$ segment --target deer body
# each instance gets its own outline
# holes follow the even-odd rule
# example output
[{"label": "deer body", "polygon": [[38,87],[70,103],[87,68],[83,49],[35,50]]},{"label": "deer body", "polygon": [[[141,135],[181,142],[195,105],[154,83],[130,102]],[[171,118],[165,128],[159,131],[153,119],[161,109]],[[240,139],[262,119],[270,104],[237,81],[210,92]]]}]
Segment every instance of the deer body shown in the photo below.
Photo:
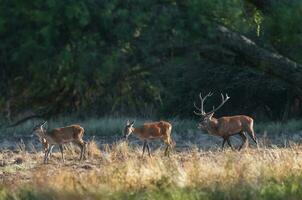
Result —
[{"label": "deer body", "polygon": [[171,132],[172,126],[170,123],[162,121],[158,122],[150,123],[146,123],[140,127],[134,129],[133,134],[142,140],[150,139],[163,138],[165,137],[170,138],[170,134]]},{"label": "deer body", "polygon": [[222,137],[223,138],[222,149],[224,148],[225,142],[227,142],[229,146],[233,149],[233,148],[230,142],[229,137],[235,135],[240,135],[242,140],[242,144],[239,149],[240,150],[243,146],[247,144],[247,138],[245,134],[246,132],[251,137],[257,145],[257,142],[254,131],[253,126],[253,119],[250,117],[245,115],[227,116],[216,119],[217,118],[213,117],[215,111],[217,111],[229,98],[226,94],[226,99],[222,94],[222,102],[215,110],[215,108],[210,112],[206,113],[203,108],[204,101],[207,97],[213,95],[210,93],[203,98],[202,98],[200,93],[201,105],[200,109],[194,104],[196,108],[200,111],[199,113],[195,112],[195,114],[201,116],[201,121],[199,124],[199,128],[204,130],[210,134]]},{"label": "deer body", "polygon": [[148,142],[153,139],[159,139],[163,141],[166,145],[165,155],[167,155],[169,150],[172,146],[172,141],[171,137],[172,125],[168,122],[163,121],[159,121],[159,122],[146,123],[143,125],[139,127],[135,128],[133,126],[134,122],[131,123],[127,122],[127,124],[124,130],[124,136],[127,140],[128,137],[131,133],[144,142],[143,151],[143,155],[145,151],[146,146],[148,151],[149,156],[151,156],[150,149]]},{"label": "deer body", "polygon": [[60,149],[62,157],[63,163],[64,161],[63,144],[67,143],[72,142],[79,146],[81,150],[80,160],[82,160],[84,153],[85,155],[86,147],[86,142],[84,142],[82,138],[84,133],[84,129],[81,126],[77,125],[72,125],[65,127],[60,128],[56,128],[48,132],[44,129],[45,122],[34,129],[35,134],[38,135],[42,143],[44,150],[45,154],[44,159],[44,163],[48,162],[49,155],[50,155],[54,146],[54,145],[58,145]]},{"label": "deer body", "polygon": [[76,141],[77,140],[82,138],[84,133],[84,129],[81,126],[77,125],[73,125],[69,126],[60,128],[56,128],[45,134],[44,135],[46,140],[50,145],[55,144],[62,144]]},{"label": "deer body", "polygon": [[250,128],[248,127],[253,124],[253,119],[247,116],[242,115],[238,115],[236,116],[232,116],[222,117],[217,119],[213,117],[211,119],[206,125],[206,130],[211,134],[223,137],[224,136],[229,135],[229,136],[237,134],[242,131],[247,131],[245,130]]}]

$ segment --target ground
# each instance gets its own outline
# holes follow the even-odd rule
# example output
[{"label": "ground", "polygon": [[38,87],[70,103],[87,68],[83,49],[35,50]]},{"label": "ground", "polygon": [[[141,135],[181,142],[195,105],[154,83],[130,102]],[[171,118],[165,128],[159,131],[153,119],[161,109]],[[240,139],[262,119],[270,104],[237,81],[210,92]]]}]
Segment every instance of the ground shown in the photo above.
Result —
[{"label": "ground", "polygon": [[242,151],[233,151],[228,148],[223,151],[217,148],[212,150],[204,150],[193,147],[187,150],[174,150],[169,158],[163,155],[163,147],[153,150],[151,159],[146,155],[142,158],[140,146],[134,146],[130,143],[120,142],[110,145],[98,146],[95,141],[91,141],[88,148],[89,155],[86,160],[79,162],[79,150],[72,146],[66,146],[66,162],[62,163],[59,152],[55,152],[51,158],[49,164],[43,164],[43,154],[40,150],[36,152],[3,150],[0,154],[0,199],[121,199],[234,199],[281,199],[286,198],[297,199],[302,193],[301,185],[302,181],[302,147],[294,143],[284,148],[259,146],[259,148],[253,146]]},{"label": "ground", "polygon": [[[152,157],[142,156],[142,143],[132,136],[127,143],[121,140],[122,130],[128,118],[102,118],[100,119],[87,119],[79,123],[85,130],[84,140],[89,142],[87,159],[79,163],[79,149],[73,146],[67,145],[65,151],[66,162],[62,163],[60,154],[57,147],[48,164],[43,164],[43,153],[39,140],[31,135],[32,127],[39,123],[38,121],[28,122],[17,127],[0,129],[0,199],[123,199],[242,199],[299,199],[302,195],[302,148],[300,144],[302,140],[302,120],[296,120],[285,123],[274,122],[268,123],[255,123],[255,129],[259,142],[258,148],[250,139],[250,144],[247,149],[240,151],[233,151],[229,148],[221,150],[222,139],[214,136],[203,133],[197,129],[197,121],[173,119],[168,121],[173,124],[172,137],[177,143],[170,157],[164,157],[164,145],[160,142],[152,142]],[[78,123],[79,120],[70,118],[61,118],[54,121],[50,121],[48,129]],[[231,141],[237,149],[241,142],[239,137],[232,137]],[[138,119],[135,126],[138,126],[148,120]]]}]

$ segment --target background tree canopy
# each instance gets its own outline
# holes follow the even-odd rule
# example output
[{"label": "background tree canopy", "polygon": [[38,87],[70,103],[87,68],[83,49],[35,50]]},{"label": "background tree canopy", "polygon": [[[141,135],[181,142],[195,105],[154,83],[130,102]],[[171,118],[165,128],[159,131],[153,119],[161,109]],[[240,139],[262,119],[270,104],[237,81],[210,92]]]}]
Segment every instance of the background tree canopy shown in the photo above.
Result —
[{"label": "background tree canopy", "polygon": [[217,96],[210,98],[207,105],[209,110],[220,101],[219,92],[228,93],[231,99],[217,114],[247,114],[262,120],[277,120],[297,117],[301,117],[302,109],[302,67],[297,63],[302,63],[302,2],[298,0],[287,1],[283,0],[268,1],[248,0],[196,0],[182,1],[172,0],[158,1],[126,0],[122,1],[112,0],[38,0],[32,1],[10,0],[0,0],[0,110],[2,118],[11,121],[23,113],[30,112],[47,118],[72,113],[83,117],[120,114],[125,115],[153,115],[171,117],[176,116],[184,118],[193,117],[193,101],[197,99],[200,91],[204,94],[210,91],[216,92]]}]

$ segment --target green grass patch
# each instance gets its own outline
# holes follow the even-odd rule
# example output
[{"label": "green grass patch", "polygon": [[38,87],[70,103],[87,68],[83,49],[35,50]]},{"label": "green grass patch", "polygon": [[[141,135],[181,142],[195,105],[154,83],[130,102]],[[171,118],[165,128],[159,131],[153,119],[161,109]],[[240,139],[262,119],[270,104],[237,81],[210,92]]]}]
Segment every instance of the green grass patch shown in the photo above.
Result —
[{"label": "green grass patch", "polygon": [[246,185],[238,183],[238,186],[227,187],[229,186],[206,188],[201,188],[197,187],[193,188],[161,187],[159,186],[151,189],[123,191],[110,191],[110,189],[100,188],[96,190],[78,191],[64,191],[64,188],[60,191],[47,188],[33,188],[29,186],[24,186],[14,191],[11,191],[4,187],[0,187],[0,200],[10,200],[8,199],[22,200],[45,199],[45,200],[60,199],[103,199],[114,200],[118,199],[141,200],[151,200],[155,199],[160,200],[192,200],[205,199],[209,200],[240,199],[247,199],[245,200],[254,199],[268,200],[295,199],[301,199],[302,193],[302,176],[297,177],[288,177],[281,181],[271,180],[256,186],[254,185]]},{"label": "green grass patch", "polygon": [[255,129],[256,133],[262,133],[266,132],[270,134],[288,134],[295,133],[299,131],[302,131],[302,120],[290,120],[286,122],[268,122],[262,123],[264,122],[255,123]]}]

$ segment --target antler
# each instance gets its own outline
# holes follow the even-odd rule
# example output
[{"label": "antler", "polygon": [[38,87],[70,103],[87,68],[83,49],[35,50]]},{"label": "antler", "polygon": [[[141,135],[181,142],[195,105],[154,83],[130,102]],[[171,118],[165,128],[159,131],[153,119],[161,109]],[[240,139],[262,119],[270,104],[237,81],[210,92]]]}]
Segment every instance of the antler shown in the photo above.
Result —
[{"label": "antler", "polygon": [[201,93],[199,93],[199,97],[201,102],[200,108],[197,107],[194,101],[194,106],[199,112],[194,111],[193,110],[194,114],[201,116],[201,115],[205,115],[206,113],[204,110],[203,104],[204,106],[204,102],[208,97],[212,96],[212,94],[214,93],[210,92],[204,97],[202,97]]},{"label": "antler", "polygon": [[213,105],[213,110],[205,114],[207,114],[207,115],[211,114],[215,112],[223,106],[230,98],[227,94],[226,94],[225,98],[224,96],[221,92],[222,102],[216,109]]}]

